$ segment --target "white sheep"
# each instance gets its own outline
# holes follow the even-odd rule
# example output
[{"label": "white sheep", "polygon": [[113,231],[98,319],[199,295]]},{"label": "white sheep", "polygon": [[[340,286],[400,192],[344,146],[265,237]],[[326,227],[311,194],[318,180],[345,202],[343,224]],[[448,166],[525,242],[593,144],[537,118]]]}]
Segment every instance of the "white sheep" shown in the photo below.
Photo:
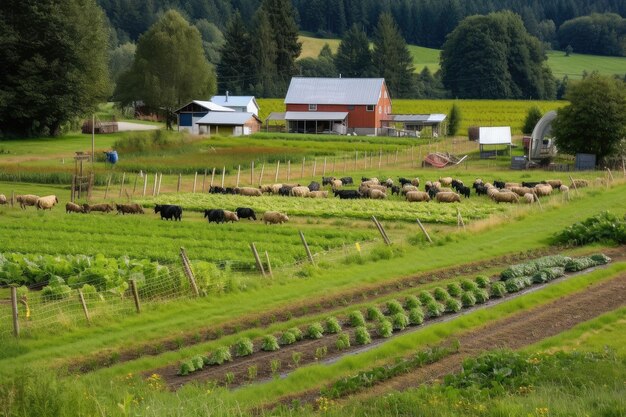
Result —
[{"label": "white sheep", "polygon": [[312,198],[327,198],[328,196],[328,191],[311,191],[307,196],[307,197]]},{"label": "white sheep", "polygon": [[439,180],[440,184],[445,186],[449,186],[452,184],[453,178],[451,177],[440,177]]},{"label": "white sheep", "polygon": [[387,197],[386,193],[383,192],[383,191],[376,189],[370,189],[369,196],[372,199],[386,199]]},{"label": "white sheep", "polygon": [[268,211],[263,214],[263,220],[265,224],[281,224],[284,222],[290,221],[287,215],[279,212],[273,211]]},{"label": "white sheep", "polygon": [[558,180],[548,180],[544,181],[545,184],[549,184],[553,189],[557,189],[560,188],[563,183],[562,181],[557,179]]},{"label": "white sheep", "polygon": [[420,179],[418,177],[414,177],[416,178],[411,179],[411,185],[416,186],[414,187],[419,187],[420,183]]},{"label": "white sheep", "polygon": [[238,222],[239,220],[239,218],[235,212],[224,210],[224,221],[227,222]]},{"label": "white sheep", "polygon": [[290,190],[290,194],[291,196],[300,197],[306,197],[310,192],[309,188],[304,186],[297,186],[299,187],[294,187]]},{"label": "white sheep", "polygon": [[421,191],[410,191],[406,193],[406,200],[409,202],[426,202],[430,201],[430,197],[428,193]]},{"label": "white sheep", "polygon": [[83,213],[85,212],[84,207],[79,205],[72,202],[68,202],[67,204],[66,202],[66,213],[70,213],[72,212],[79,213]]},{"label": "white sheep", "polygon": [[436,194],[436,198],[437,202],[442,203],[462,202],[461,201],[460,197],[457,193],[451,192],[440,192]]},{"label": "white sheep", "polygon": [[271,193],[277,195],[275,194],[279,194],[279,190],[283,187],[283,184],[281,183],[271,184]]},{"label": "white sheep", "polygon": [[547,184],[540,184],[535,187],[535,194],[540,197],[545,196],[549,196],[552,192],[553,190],[551,186]]},{"label": "white sheep", "polygon": [[239,188],[234,189],[237,194],[244,196],[260,196],[262,195],[261,190],[255,188],[247,187],[243,187]]},{"label": "white sheep", "polygon": [[0,194],[0,205],[4,205],[8,203],[8,201],[5,195],[4,194]]},{"label": "white sheep", "polygon": [[331,181],[331,187],[333,190],[337,190],[341,188],[343,184],[341,180],[337,179],[335,179]]},{"label": "white sheep", "polygon": [[54,195],[50,195],[48,196],[40,197],[36,202],[35,206],[36,204],[37,209],[50,210],[58,203],[58,198]]},{"label": "white sheep", "polygon": [[565,193],[569,192],[569,187],[565,185],[561,185],[559,188],[560,192]]},{"label": "white sheep", "polygon": [[36,195],[32,195],[26,194],[28,195],[17,195],[16,197],[16,201],[21,204],[20,205],[21,208],[24,209],[28,206],[35,206],[39,198],[40,197]]},{"label": "white sheep", "polygon": [[519,199],[518,195],[512,192],[499,192],[494,194],[490,197],[497,203],[503,202],[512,203],[518,203]]},{"label": "white sheep", "polygon": [[522,196],[525,203],[530,204],[534,203],[536,200],[536,198],[534,194],[532,193],[527,193]]},{"label": "white sheep", "polygon": [[528,187],[511,187],[510,190],[515,193],[519,196],[521,197],[528,193],[532,194],[532,189]]}]

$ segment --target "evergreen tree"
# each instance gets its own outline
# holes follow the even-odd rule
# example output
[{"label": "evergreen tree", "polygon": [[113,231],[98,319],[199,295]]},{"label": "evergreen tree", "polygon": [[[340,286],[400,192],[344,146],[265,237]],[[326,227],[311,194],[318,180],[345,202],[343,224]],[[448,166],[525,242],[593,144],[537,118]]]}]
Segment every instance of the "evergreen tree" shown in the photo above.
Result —
[{"label": "evergreen tree", "polygon": [[201,19],[195,22],[195,25],[198,29],[201,35],[203,48],[205,53],[205,56],[210,63],[215,65],[219,63],[221,58],[220,55],[220,51],[225,42],[224,36],[218,27],[214,24],[205,19]]},{"label": "evergreen tree", "polygon": [[529,108],[527,115],[524,122],[523,129],[523,133],[531,134],[537,122],[541,119],[542,115],[541,110],[536,105]]},{"label": "evergreen tree", "polygon": [[626,83],[620,80],[603,76],[593,73],[583,80],[570,82],[567,90],[566,97],[571,103],[557,111],[557,117],[552,124],[552,133],[555,137],[556,145],[560,151],[573,155],[577,153],[588,153],[596,155],[597,166],[600,166],[605,158],[615,152],[620,143],[626,135]]},{"label": "evergreen tree", "polygon": [[261,97],[276,97],[279,93],[276,82],[276,65],[277,47],[272,32],[272,28],[267,14],[263,9],[259,9],[255,15],[254,22],[253,50],[255,51],[254,58],[254,64],[256,75],[256,83],[254,93]]},{"label": "evergreen tree", "polygon": [[196,27],[189,24],[177,11],[169,10],[139,39],[132,69],[121,77],[116,94],[123,105],[141,99],[150,110],[164,112],[169,125],[173,110],[193,99],[209,97],[215,93],[216,88],[215,75],[213,69],[205,58],[200,34]]},{"label": "evergreen tree", "polygon": [[384,77],[392,97],[408,97],[413,91],[413,75],[414,69],[412,57],[407,47],[406,43],[392,17],[390,13],[383,13],[380,17],[374,36],[373,62],[379,76]]},{"label": "evergreen tree", "polygon": [[[221,50],[221,62],[217,65],[218,85],[218,90],[222,93],[228,91],[233,94],[241,94],[247,91],[247,87],[255,82],[254,71],[254,66],[253,43],[250,35],[240,14],[236,12],[230,20],[227,25],[224,35],[225,42]],[[271,54],[271,49],[267,52]]]},{"label": "evergreen tree", "polygon": [[44,0],[32,1],[2,0],[0,4],[0,53],[2,57],[0,68],[0,134],[24,136],[37,135],[56,135],[61,133],[62,126],[68,122],[92,112],[100,102],[106,99],[110,91],[107,63],[108,56],[107,51],[108,31],[105,25],[105,16],[93,0]]},{"label": "evergreen tree", "polygon": [[356,78],[363,77],[368,77],[373,75],[373,70],[372,57],[368,38],[364,31],[354,24],[344,35],[338,47],[337,53],[335,57],[335,65],[338,73],[345,77],[352,77]]},{"label": "evergreen tree", "polygon": [[454,103],[450,111],[448,122],[448,135],[455,136],[458,131],[460,125],[461,119],[461,113],[456,103]]}]

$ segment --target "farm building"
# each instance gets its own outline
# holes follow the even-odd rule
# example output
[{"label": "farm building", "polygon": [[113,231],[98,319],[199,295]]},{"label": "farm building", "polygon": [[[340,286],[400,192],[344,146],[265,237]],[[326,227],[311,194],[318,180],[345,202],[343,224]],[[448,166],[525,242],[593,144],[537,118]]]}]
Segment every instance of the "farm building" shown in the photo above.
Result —
[{"label": "farm building", "polygon": [[225,95],[217,95],[212,97],[210,101],[215,104],[228,108],[238,112],[251,113],[258,116],[260,108],[254,96],[230,96],[227,90]]},{"label": "farm building", "polygon": [[221,106],[210,101],[205,101],[195,100],[180,108],[175,111],[178,120],[178,131],[187,130],[194,134],[199,134],[199,129],[197,122],[208,114],[211,113],[215,113],[236,112],[233,109]]},{"label": "farm building", "polygon": [[255,114],[246,112],[221,112],[213,111],[209,112],[195,123],[198,129],[198,134],[219,134],[233,136],[249,135],[257,132],[261,129],[262,122]]},{"label": "farm building", "polygon": [[335,78],[293,77],[285,99],[286,113],[272,113],[267,120],[286,120],[287,132],[296,133],[336,133],[379,134],[382,127],[382,121],[386,119],[391,112],[392,103],[385,82],[383,78]]},{"label": "farm building", "polygon": [[430,127],[432,130],[432,134],[435,138],[440,135],[442,130],[442,126],[446,121],[446,114],[390,114],[386,120],[383,120],[383,134],[389,136],[410,136],[419,137],[422,130],[426,127]]}]

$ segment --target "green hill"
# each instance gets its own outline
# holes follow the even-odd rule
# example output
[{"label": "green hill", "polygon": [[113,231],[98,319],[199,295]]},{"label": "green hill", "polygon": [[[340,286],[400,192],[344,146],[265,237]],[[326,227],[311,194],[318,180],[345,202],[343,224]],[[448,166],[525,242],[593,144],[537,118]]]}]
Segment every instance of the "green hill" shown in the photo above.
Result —
[{"label": "green hill", "polygon": [[[556,78],[562,78],[565,74],[571,79],[581,78],[584,71],[590,72],[597,71],[601,74],[608,75],[618,74],[622,76],[626,74],[626,57],[612,57],[577,54],[573,54],[567,58],[563,51],[547,51],[548,62]],[[417,46],[409,45],[409,49],[415,62],[416,72],[420,72],[427,65],[432,72],[439,70],[439,50]],[[340,39],[321,39],[308,36],[300,36],[300,40],[303,44],[301,58],[308,57],[317,57],[321,49],[325,43],[329,44],[333,52],[336,52]]]}]

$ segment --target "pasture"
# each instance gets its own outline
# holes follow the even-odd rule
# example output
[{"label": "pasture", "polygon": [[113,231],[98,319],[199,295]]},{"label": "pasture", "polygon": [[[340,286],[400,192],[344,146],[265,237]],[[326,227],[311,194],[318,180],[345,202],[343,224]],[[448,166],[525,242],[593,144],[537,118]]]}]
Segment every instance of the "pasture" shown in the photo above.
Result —
[{"label": "pasture", "polygon": [[[501,390],[489,398],[473,397],[459,387],[454,400],[449,387],[437,385],[406,394],[394,394],[394,387],[411,387],[404,374],[445,376],[459,367],[461,358],[476,356],[471,340],[485,340],[484,329],[494,329],[513,349],[569,349],[590,339],[590,351],[614,342],[606,335],[621,328],[621,291],[626,266],[623,248],[605,241],[578,248],[553,245],[553,235],[575,222],[606,210],[623,217],[626,183],[621,173],[590,172],[510,171],[508,155],[489,160],[476,160],[476,145],[463,138],[421,139],[277,135],[266,133],[249,138],[195,138],[174,134],[159,143],[123,134],[96,138],[97,149],[107,150],[117,141],[122,161],[114,170],[97,161],[98,180],[89,202],[140,202],[146,214],[64,213],[71,189],[65,178],[73,167],[73,151],[88,149],[87,136],[70,135],[55,142],[41,140],[3,142],[0,166],[23,176],[20,181],[0,181],[0,194],[58,194],[60,203],[50,211],[0,205],[0,255],[19,265],[0,267],[1,282],[17,273],[40,279],[32,289],[19,288],[18,319],[22,335],[14,339],[8,287],[0,288],[0,381],[0,399],[16,416],[44,412],[53,404],[59,415],[300,415],[367,415],[366,407],[389,408],[389,400],[408,408],[417,398],[441,403],[431,415],[453,415],[460,397],[464,413],[482,407],[504,408]],[[342,187],[355,191],[362,176],[379,178],[420,177],[421,185],[447,175],[470,185],[477,178],[513,182],[561,179],[569,185],[569,175],[588,180],[591,186],[543,197],[537,204],[499,204],[475,193],[458,203],[409,203],[402,196],[390,195],[385,200],[293,197],[270,195],[255,197],[207,193],[213,166],[218,169],[212,185],[221,185],[221,167],[227,167],[223,184],[228,187],[290,182],[306,185],[324,175],[353,176],[356,184]],[[500,296],[495,283],[507,267],[551,255],[582,257],[603,252],[614,260]],[[202,212],[210,208],[232,209],[249,206],[258,214],[276,210],[290,215],[287,224],[269,225],[243,219],[235,223],[208,223]],[[434,150],[470,155],[465,164],[442,170],[420,167],[420,158]],[[548,380],[534,379],[538,392],[531,399],[512,389],[516,409],[534,415],[546,405]],[[184,363],[212,355],[224,347],[232,347],[232,362],[204,366],[186,376],[177,376]],[[587,412],[593,400],[601,397],[609,409],[619,410],[622,385],[606,392],[586,391],[576,407]],[[179,204],[184,210],[181,222],[161,220],[152,207],[162,204]],[[270,349],[271,336],[280,339],[295,326],[309,337]],[[508,123],[526,107],[501,105],[502,116],[484,114]],[[179,254],[184,246],[199,290],[197,297]],[[531,337],[520,337],[500,323],[515,321],[519,334],[527,335],[531,325],[545,329]],[[346,384],[360,397],[351,401],[334,388]],[[569,414],[573,406],[553,400],[546,407]],[[359,330],[350,322],[357,309],[365,315],[364,328]],[[352,386],[355,377],[375,375],[376,383]],[[481,102],[467,102],[466,112],[487,113]],[[379,219],[392,245],[386,245],[371,217]],[[570,375],[581,375],[591,365],[580,360]],[[603,313],[614,314],[608,319],[574,327]],[[261,273],[249,244],[255,243],[265,274]],[[611,369],[610,358],[598,356],[599,369]],[[560,363],[545,360],[545,369],[554,375]],[[329,318],[336,319],[340,334],[328,331]],[[310,262],[299,233],[305,237],[314,262]],[[155,172],[163,172],[162,187],[155,187]],[[372,344],[359,344],[364,331],[371,336]],[[394,103],[419,112],[418,103]],[[420,219],[433,241],[429,242],[415,219]],[[130,280],[138,285],[136,308]],[[494,360],[507,362],[512,356],[507,352]],[[324,337],[313,338],[319,322]],[[407,359],[403,374],[396,365]],[[447,107],[451,102],[423,104]],[[485,341],[477,351],[493,346]],[[563,320],[555,317],[561,305]]]}]

